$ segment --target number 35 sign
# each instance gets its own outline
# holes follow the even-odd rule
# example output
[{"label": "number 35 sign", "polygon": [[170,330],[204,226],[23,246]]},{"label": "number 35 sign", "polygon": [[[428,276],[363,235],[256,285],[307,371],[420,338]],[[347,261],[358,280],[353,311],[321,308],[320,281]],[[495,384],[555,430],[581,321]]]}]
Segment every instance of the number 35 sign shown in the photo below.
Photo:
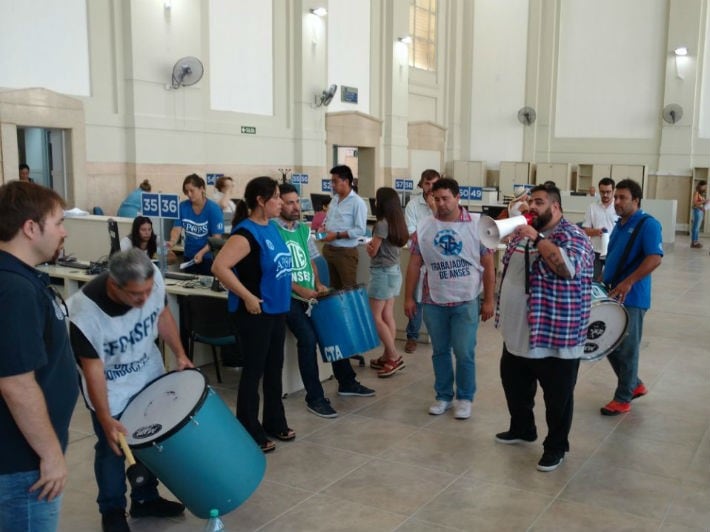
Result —
[{"label": "number 35 sign", "polygon": [[142,212],[143,216],[154,217],[159,217],[171,219],[179,219],[178,212],[179,197],[175,194],[166,194],[142,193]]}]

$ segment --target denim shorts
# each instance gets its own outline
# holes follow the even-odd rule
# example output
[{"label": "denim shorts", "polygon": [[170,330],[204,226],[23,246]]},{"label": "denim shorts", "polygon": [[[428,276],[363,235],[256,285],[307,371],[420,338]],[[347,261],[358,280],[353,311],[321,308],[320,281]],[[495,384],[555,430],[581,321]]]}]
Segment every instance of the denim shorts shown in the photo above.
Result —
[{"label": "denim shorts", "polygon": [[390,299],[396,297],[400,292],[402,281],[402,276],[399,264],[387,267],[370,267],[370,282],[368,288],[368,296],[373,299],[382,300]]}]

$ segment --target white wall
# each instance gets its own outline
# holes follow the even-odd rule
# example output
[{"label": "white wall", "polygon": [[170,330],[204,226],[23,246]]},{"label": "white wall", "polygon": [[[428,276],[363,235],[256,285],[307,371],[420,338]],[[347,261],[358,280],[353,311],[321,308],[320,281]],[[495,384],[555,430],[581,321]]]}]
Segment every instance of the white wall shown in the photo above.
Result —
[{"label": "white wall", "polygon": [[556,108],[554,136],[562,137],[646,139],[654,137],[658,130],[665,65],[665,34],[667,11],[667,0],[563,0],[561,4]]},{"label": "white wall", "polygon": [[[328,5],[328,84],[335,83],[340,87],[328,110],[329,112],[342,111],[358,111],[370,114],[370,12],[371,8],[369,0],[329,0]],[[354,104],[341,101],[340,89],[342,85],[358,88],[358,103]]]},{"label": "white wall", "polygon": [[86,5],[85,0],[1,0],[0,5],[0,80],[0,86],[11,88],[41,87],[71,95],[89,96],[91,92],[88,49]]},{"label": "white wall", "polygon": [[470,160],[485,160],[489,168],[497,168],[500,161],[521,160],[523,153],[523,127],[517,120],[517,110],[524,105],[527,43],[527,35],[529,0],[477,0],[474,6],[474,12],[472,72]]},{"label": "white wall", "polygon": [[704,51],[702,61],[702,81],[700,95],[699,113],[698,136],[705,139],[710,138],[710,9],[706,9]]},{"label": "white wall", "polygon": [[212,109],[266,115],[273,115],[273,91],[274,75],[272,5],[272,1],[230,0],[210,0],[209,13],[210,96]]}]

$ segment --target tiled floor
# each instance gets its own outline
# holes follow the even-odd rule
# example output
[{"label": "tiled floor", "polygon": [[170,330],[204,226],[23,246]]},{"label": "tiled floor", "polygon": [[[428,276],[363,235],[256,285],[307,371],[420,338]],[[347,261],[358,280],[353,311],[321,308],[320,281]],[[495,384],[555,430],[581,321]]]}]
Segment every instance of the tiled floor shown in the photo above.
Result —
[{"label": "tiled floor", "polygon": [[[361,382],[378,390],[375,398],[339,398],[334,381],[325,382],[326,392],[341,415],[335,420],[320,419],[306,411],[302,392],[284,400],[290,425],[299,435],[293,443],[282,443],[267,458],[267,473],[259,488],[244,505],[223,518],[228,530],[301,531],[330,531],[561,530],[658,530],[669,531],[710,530],[710,258],[706,249],[690,250],[687,237],[679,236],[654,276],[654,306],[646,317],[640,372],[651,393],[633,403],[631,414],[602,418],[598,409],[611,398],[616,381],[607,361],[582,364],[577,388],[570,454],[557,472],[539,473],[534,467],[542,452],[541,443],[516,446],[495,444],[494,433],[507,429],[508,417],[498,374],[501,339],[489,321],[480,328],[477,355],[477,391],[471,420],[456,421],[451,412],[435,418],[426,413],[433,396],[429,346],[421,345],[415,354],[406,355],[407,369],[389,379],[377,379],[371,369],[357,368]],[[92,465],[94,436],[84,406],[80,404],[74,417],[69,451],[70,481],[66,490],[60,530],[67,532],[100,530]],[[188,514],[177,520],[142,519],[129,521],[134,531],[201,531],[204,522]],[[233,408],[237,373],[230,373],[220,393]],[[546,432],[540,392],[536,414],[541,435]]]}]

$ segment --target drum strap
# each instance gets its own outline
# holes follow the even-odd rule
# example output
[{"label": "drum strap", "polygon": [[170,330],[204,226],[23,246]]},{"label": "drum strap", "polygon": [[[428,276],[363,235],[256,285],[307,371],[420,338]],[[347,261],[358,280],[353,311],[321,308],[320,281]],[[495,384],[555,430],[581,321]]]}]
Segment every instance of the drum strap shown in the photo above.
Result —
[{"label": "drum strap", "polygon": [[627,260],[633,245],[644,223],[649,216],[644,214],[640,219],[634,228],[621,257],[615,274],[612,279],[610,286],[611,288],[615,287],[622,278],[626,267]]}]

